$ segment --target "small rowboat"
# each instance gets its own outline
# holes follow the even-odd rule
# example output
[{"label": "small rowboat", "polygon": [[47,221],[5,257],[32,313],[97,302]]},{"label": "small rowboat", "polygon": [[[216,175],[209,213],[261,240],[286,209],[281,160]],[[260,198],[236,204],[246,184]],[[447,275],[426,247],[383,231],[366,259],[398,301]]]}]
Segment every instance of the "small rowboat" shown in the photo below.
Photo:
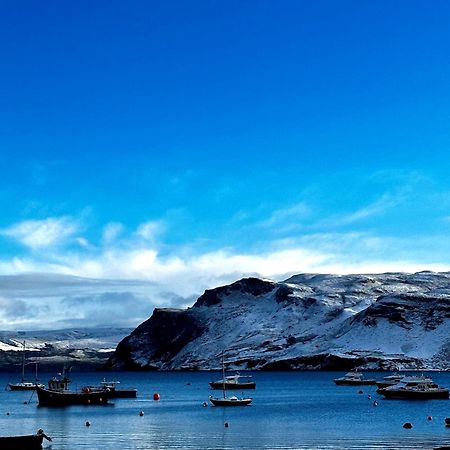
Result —
[{"label": "small rowboat", "polygon": [[11,436],[5,437],[0,437],[0,448],[3,450],[42,450],[42,443],[44,438],[51,442],[52,440],[50,437],[46,436],[41,428],[36,434],[32,435]]}]

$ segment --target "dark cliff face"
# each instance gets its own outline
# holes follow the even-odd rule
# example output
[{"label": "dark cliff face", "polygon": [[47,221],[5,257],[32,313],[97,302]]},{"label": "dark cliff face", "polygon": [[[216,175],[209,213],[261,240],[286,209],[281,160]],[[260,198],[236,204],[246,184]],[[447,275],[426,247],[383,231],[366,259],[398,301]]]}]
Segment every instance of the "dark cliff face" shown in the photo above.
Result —
[{"label": "dark cliff face", "polygon": [[416,325],[420,325],[426,330],[434,330],[446,320],[450,318],[450,296],[438,296],[410,294],[398,294],[396,295],[382,296],[377,301],[362,312],[358,314],[352,319],[352,323],[361,322],[368,326],[376,326],[380,319],[389,321],[392,324],[409,329]]},{"label": "dark cliff face", "polygon": [[123,369],[167,370],[178,369],[217,369],[218,354],[226,349],[228,362],[241,369],[328,369],[349,368],[355,365],[384,369],[397,366],[407,369],[429,367],[450,368],[450,287],[450,274],[442,273],[419,272],[415,274],[388,273],[384,274],[342,276],[301,274],[279,283],[253,278],[243,279],[229,285],[206,291],[191,308],[184,310],[156,309],[151,317],[120,343],[106,368]]},{"label": "dark cliff face", "polygon": [[[114,354],[106,364],[106,369],[111,368],[127,370],[146,369],[161,369],[165,362],[169,361],[188,343],[204,332],[204,327],[198,317],[189,310],[163,309],[155,309],[151,318],[144,322],[127,337],[120,342]],[[143,350],[145,351],[145,362],[136,362]]]},{"label": "dark cliff face", "polygon": [[193,307],[210,306],[220,303],[224,298],[234,293],[239,292],[243,294],[249,294],[255,297],[269,293],[274,289],[275,284],[272,282],[263,280],[256,278],[245,278],[229,285],[216,288],[210,290],[206,290],[204,294],[199,297]]}]

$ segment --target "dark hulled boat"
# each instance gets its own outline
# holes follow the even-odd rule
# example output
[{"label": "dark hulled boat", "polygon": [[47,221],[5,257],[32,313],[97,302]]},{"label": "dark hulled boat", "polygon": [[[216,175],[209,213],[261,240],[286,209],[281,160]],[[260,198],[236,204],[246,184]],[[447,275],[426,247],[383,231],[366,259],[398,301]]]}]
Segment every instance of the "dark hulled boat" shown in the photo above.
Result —
[{"label": "dark hulled boat", "polygon": [[431,381],[426,381],[418,382],[416,381],[411,383],[407,382],[401,382],[396,385],[379,390],[380,394],[389,399],[429,400],[430,399],[449,399],[449,389],[442,387]]},{"label": "dark hulled boat", "polygon": [[137,398],[137,389],[133,388],[118,388],[117,385],[121,382],[117,381],[109,381],[103,380],[99,386],[90,386],[86,388],[89,389],[93,392],[101,392],[108,396],[108,398]]},{"label": "dark hulled boat", "polygon": [[49,381],[49,388],[47,389],[37,386],[36,390],[38,398],[38,402],[40,406],[58,406],[81,405],[104,405],[108,403],[109,397],[102,391],[93,391],[88,388],[84,388],[81,392],[68,390],[68,386],[70,382],[69,378],[64,377],[60,380],[55,378]]},{"label": "dark hulled boat", "polygon": [[337,385],[350,386],[373,385],[375,385],[376,381],[375,379],[365,379],[362,373],[358,372],[348,372],[345,376],[338,378],[334,379],[334,383]]},{"label": "dark hulled boat", "polygon": [[221,380],[215,381],[209,383],[212,389],[223,389],[225,386],[225,389],[230,390],[253,389],[257,388],[256,387],[256,383],[251,376],[242,376],[237,373],[237,374],[225,377]]},{"label": "dark hulled boat", "polygon": [[210,399],[211,403],[215,406],[248,406],[252,402],[252,398],[240,398],[233,396],[229,397],[218,398],[210,397]]},{"label": "dark hulled boat", "polygon": [[37,433],[33,435],[11,436],[4,437],[0,437],[0,448],[3,450],[42,450],[42,443],[44,438],[50,441],[52,439],[46,436],[41,428]]}]

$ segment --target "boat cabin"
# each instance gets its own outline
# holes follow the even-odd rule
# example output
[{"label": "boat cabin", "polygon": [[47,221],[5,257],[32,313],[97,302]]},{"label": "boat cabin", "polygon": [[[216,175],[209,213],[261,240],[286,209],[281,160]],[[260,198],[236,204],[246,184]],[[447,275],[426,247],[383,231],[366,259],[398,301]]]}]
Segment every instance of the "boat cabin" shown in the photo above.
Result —
[{"label": "boat cabin", "polygon": [[71,380],[65,377],[61,379],[57,379],[55,376],[53,379],[49,380],[48,385],[49,386],[49,390],[56,391],[64,391],[68,390],[68,387],[71,382]]}]

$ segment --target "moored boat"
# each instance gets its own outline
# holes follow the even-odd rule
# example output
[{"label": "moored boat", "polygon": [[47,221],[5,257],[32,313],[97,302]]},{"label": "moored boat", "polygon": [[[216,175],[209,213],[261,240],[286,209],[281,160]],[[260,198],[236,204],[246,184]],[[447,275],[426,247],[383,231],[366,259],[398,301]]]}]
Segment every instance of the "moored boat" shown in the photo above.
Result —
[{"label": "moored boat", "polygon": [[232,397],[217,398],[211,397],[210,398],[211,403],[215,406],[245,406],[249,405],[252,401],[252,399],[250,398],[239,398],[235,396],[230,396]]},{"label": "moored boat", "polygon": [[401,382],[405,383],[409,383],[410,385],[417,384],[423,382],[434,382],[431,378],[423,375],[419,376],[411,376],[394,375],[387,377],[385,377],[383,381],[377,381],[376,384],[378,393],[383,389],[388,387],[393,386]]},{"label": "moored boat", "polygon": [[45,387],[44,385],[38,382],[37,375],[37,370],[39,364],[35,363],[36,370],[35,377],[35,382],[26,381],[25,376],[25,364],[26,366],[25,357],[25,351],[26,343],[24,340],[23,344],[22,357],[22,378],[20,382],[14,383],[8,383],[8,386],[11,391],[24,391],[35,390],[37,385],[41,387]]},{"label": "moored boat", "polygon": [[376,385],[378,389],[381,389],[398,383],[401,379],[405,377],[405,375],[399,373],[395,373],[384,377],[382,381],[376,381]]},{"label": "moored boat", "polygon": [[440,399],[449,399],[449,389],[439,386],[432,381],[423,381],[419,382],[415,381],[411,382],[404,382],[402,381],[395,385],[387,387],[379,391],[380,394],[389,399],[413,399],[417,400]]},{"label": "moored boat", "polygon": [[231,390],[252,389],[256,389],[256,382],[252,378],[252,376],[243,376],[238,373],[234,375],[227,376],[220,380],[214,381],[209,383],[212,389],[221,389],[225,386],[226,389]]},{"label": "moored boat", "polygon": [[42,384],[37,382],[33,382],[21,381],[23,382],[13,383],[9,383],[8,386],[11,391],[25,391],[35,390],[37,385],[38,386],[43,388],[46,386]]},{"label": "moored boat", "polygon": [[239,397],[235,396],[227,397],[226,392],[227,386],[225,380],[226,380],[225,373],[224,353],[222,351],[222,383],[223,397],[219,398],[220,397],[214,397],[210,396],[209,401],[215,406],[233,407],[240,406],[248,406],[252,402],[252,398],[247,398]]},{"label": "moored boat", "polygon": [[98,391],[91,391],[88,387],[79,392],[69,390],[68,386],[71,381],[64,376],[60,379],[54,378],[48,382],[48,389],[37,386],[36,391],[37,393],[39,406],[58,406],[81,405],[104,405],[108,403],[109,397],[104,392]]},{"label": "moored boat", "polygon": [[350,386],[367,385],[375,385],[376,381],[375,379],[365,379],[362,373],[354,371],[353,372],[349,372],[342,377],[334,379],[334,383],[337,385],[346,385]]},{"label": "moored boat", "polygon": [[89,389],[93,392],[102,392],[110,398],[137,398],[137,388],[118,388],[117,385],[121,382],[117,381],[106,381],[105,379],[97,386],[88,386],[83,389]]},{"label": "moored boat", "polygon": [[3,450],[38,450],[42,449],[42,443],[44,438],[50,441],[52,441],[51,437],[46,436],[43,430],[41,428],[36,434],[32,435],[8,436],[4,437],[0,437],[0,448]]}]

